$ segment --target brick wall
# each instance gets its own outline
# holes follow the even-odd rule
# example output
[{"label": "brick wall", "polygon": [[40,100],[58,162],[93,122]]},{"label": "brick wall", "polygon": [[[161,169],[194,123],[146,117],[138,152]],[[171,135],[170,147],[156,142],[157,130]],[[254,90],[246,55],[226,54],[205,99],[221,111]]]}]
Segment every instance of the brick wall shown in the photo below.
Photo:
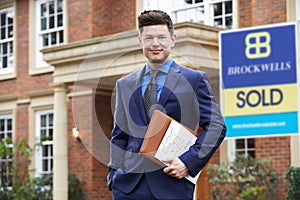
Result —
[{"label": "brick wall", "polygon": [[[85,196],[87,200],[100,199],[111,199],[111,194],[108,189],[107,184],[107,174],[108,170],[107,166],[109,159],[109,137],[112,127],[111,101],[110,96],[105,96],[90,94],[92,95],[88,95],[77,97],[73,97],[69,104],[68,114],[69,118],[69,169],[79,177],[84,184],[84,191],[86,191]],[[71,133],[73,127],[79,127],[81,141],[79,142],[73,140]]]},{"label": "brick wall", "polygon": [[281,136],[283,137],[273,137],[259,138],[255,140],[256,156],[258,158],[270,158],[275,169],[279,172],[280,178],[282,178],[282,183],[279,188],[275,190],[276,196],[275,194],[276,199],[280,200],[281,199],[285,199],[286,195],[287,186],[287,182],[284,178],[285,172],[290,165],[290,159],[291,161],[290,152],[290,137],[285,137]]},{"label": "brick wall", "polygon": [[[239,28],[247,27],[272,24],[286,22],[286,0],[263,0],[265,1],[257,0],[240,0],[238,5],[239,9]],[[267,137],[265,138],[259,138],[255,139],[256,153],[256,158],[271,158],[274,166],[278,171],[280,173],[280,177],[283,178],[285,171],[290,165],[290,137]],[[276,190],[275,199],[284,199],[286,196],[287,183],[284,179],[283,182],[279,189]]]},{"label": "brick wall", "polygon": [[135,29],[135,0],[112,0],[108,1],[104,0],[94,0],[86,1],[70,0],[68,5],[69,15],[69,42],[71,42],[102,36],[108,35],[128,30]]},{"label": "brick wall", "polygon": [[239,16],[238,25],[241,29],[241,27],[246,27],[262,25],[277,23],[285,22],[286,20],[286,0],[263,0],[265,1],[257,0],[240,0],[239,2],[238,0]]}]

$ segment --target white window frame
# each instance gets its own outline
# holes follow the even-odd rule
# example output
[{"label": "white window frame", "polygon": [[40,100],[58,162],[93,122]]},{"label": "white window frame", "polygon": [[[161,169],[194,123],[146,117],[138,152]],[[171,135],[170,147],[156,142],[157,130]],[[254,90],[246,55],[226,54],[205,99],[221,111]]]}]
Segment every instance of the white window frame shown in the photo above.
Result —
[{"label": "white window frame", "polygon": [[[6,115],[0,115],[0,120],[5,120],[5,122],[6,124],[8,119],[12,120],[11,121],[11,130],[7,130],[7,124],[5,126],[4,135],[5,135],[4,139],[6,139],[8,136],[7,135],[9,131],[11,135],[11,139],[13,140],[13,115],[8,114]],[[0,162],[2,163],[3,161],[6,162],[11,162],[12,164],[13,158],[6,158],[4,159],[0,158]],[[6,146],[12,149],[13,152],[13,144],[9,144]],[[9,174],[9,170],[10,169],[6,168],[7,172],[5,173]],[[11,187],[10,185],[8,189],[12,188]],[[12,177],[13,175],[11,174],[11,178],[14,178]],[[0,179],[0,185],[2,184]],[[7,178],[9,178],[8,176]]]},{"label": "white window frame", "polygon": [[299,0],[295,0],[296,2],[296,6],[295,10],[296,16],[296,20],[298,20],[299,22],[300,18],[300,4]]},{"label": "white window frame", "polygon": [[[52,138],[53,136],[53,120],[52,122],[52,126],[48,126],[49,125],[48,122],[46,127],[42,127],[40,126],[41,122],[41,116],[46,115],[52,114],[53,115],[54,113],[52,109],[48,109],[50,110],[42,110],[36,111],[35,116],[35,130],[37,143],[41,145],[38,145],[35,154],[35,162],[36,176],[38,177],[45,174],[49,174],[52,172],[51,165],[53,168],[53,137],[52,140],[41,141],[41,130],[43,129],[47,131],[47,130],[52,129]],[[45,145],[48,145],[49,147],[47,156],[43,156],[43,148],[41,148]],[[43,159],[47,159],[48,160],[47,165],[48,163],[47,169],[49,170],[45,171],[43,169]],[[49,150],[51,150],[51,147],[49,146],[52,146],[52,152],[49,156]],[[52,166],[51,164],[52,162]]]},{"label": "white window frame", "polygon": [[[8,26],[5,26],[6,37],[3,39],[2,40],[0,35],[0,52],[3,52],[3,44],[7,44],[7,51],[6,55],[7,59],[7,67],[5,68],[3,68],[2,60],[4,56],[4,54],[0,53],[0,73],[1,77],[3,75],[10,74],[14,72],[14,32],[15,34],[14,29],[15,25],[14,24],[15,22],[14,17],[14,11],[13,7],[7,7],[9,8],[0,9],[0,20],[3,13],[10,13],[12,18],[13,19],[12,24],[5,24],[12,28],[11,33],[12,36],[11,37],[7,37],[9,33],[8,32],[9,29]],[[8,23],[8,19],[6,16],[6,23]],[[0,29],[2,29],[1,24],[0,25]],[[9,51],[11,50],[12,52]]]},{"label": "white window frame", "polygon": [[[218,3],[222,3],[223,11],[224,13],[224,3],[228,1],[232,1],[232,12],[233,13],[229,14],[222,13],[221,17],[223,20],[221,28],[229,28],[225,26],[225,17],[231,16],[232,20],[232,24],[230,28],[234,28],[236,27],[236,14],[237,10],[236,8],[237,0],[203,0],[203,2],[196,3],[195,0],[190,4],[187,4],[183,6],[179,7],[176,8],[172,10],[172,17],[174,21],[174,23],[189,21],[197,23],[202,23],[206,25],[215,26],[214,15],[214,10],[213,5]],[[190,12],[189,16],[184,16],[187,18],[183,19],[178,19],[177,14],[179,12],[184,12],[184,11],[188,12],[189,11],[193,11],[191,12]],[[194,12],[198,9],[198,11],[201,6],[203,14],[199,16],[199,12],[198,12]]]},{"label": "white window frame", "polygon": [[[57,23],[57,18],[58,14],[55,9],[53,16],[55,17],[54,22],[54,28],[48,28],[45,30],[41,30],[41,14],[40,16],[41,10],[41,5],[47,3],[54,2],[55,6],[58,0],[37,0],[36,3],[35,7],[36,13],[36,49],[36,68],[40,69],[43,68],[47,68],[51,67],[50,65],[43,60],[43,55],[41,51],[42,49],[50,47],[57,46],[64,44],[65,42],[64,33],[65,35],[65,23],[64,18],[65,14],[64,3],[65,0],[62,0],[62,26],[59,26],[55,23]],[[54,44],[51,44],[51,41],[49,37],[49,45],[45,47],[44,48],[43,41],[43,36],[47,34],[51,35],[52,33],[57,35],[56,36],[56,41],[58,41]],[[63,33],[61,37],[62,41],[63,42],[58,42],[60,37],[59,36],[59,32],[62,31]],[[49,18],[49,14],[48,12],[46,18],[50,19]],[[47,21],[46,25],[47,27],[49,23]]]},{"label": "white window frame", "polygon": [[[227,154],[229,163],[232,163],[235,159],[237,151],[238,153],[236,146],[236,139],[228,139],[227,142],[228,156]],[[246,140],[245,142],[245,148],[242,150],[244,151],[246,155],[248,155],[248,151],[250,150],[255,151],[255,148],[248,148],[248,142],[246,142],[248,139],[252,139],[256,140],[253,138],[239,138],[242,139]]]}]

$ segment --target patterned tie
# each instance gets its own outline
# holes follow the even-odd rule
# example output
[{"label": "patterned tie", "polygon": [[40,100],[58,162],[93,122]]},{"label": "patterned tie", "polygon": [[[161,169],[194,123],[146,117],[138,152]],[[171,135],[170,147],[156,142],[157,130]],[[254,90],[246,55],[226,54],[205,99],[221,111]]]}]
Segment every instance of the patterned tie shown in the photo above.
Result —
[{"label": "patterned tie", "polygon": [[150,73],[151,79],[146,89],[144,96],[144,103],[146,112],[149,118],[150,119],[154,110],[153,107],[151,110],[151,107],[157,103],[157,91],[156,80],[156,76],[158,72],[157,70],[151,70]]}]

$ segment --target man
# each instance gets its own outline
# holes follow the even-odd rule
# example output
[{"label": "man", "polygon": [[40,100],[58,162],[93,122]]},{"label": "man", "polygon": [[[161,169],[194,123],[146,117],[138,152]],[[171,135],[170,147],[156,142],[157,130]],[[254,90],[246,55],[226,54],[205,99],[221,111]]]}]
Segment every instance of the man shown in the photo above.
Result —
[{"label": "man", "polygon": [[[173,29],[173,24],[170,18],[166,13],[157,10],[143,11],[138,18],[139,34],[139,42],[147,61],[146,65],[141,69],[126,76],[117,81],[116,88],[116,103],[114,119],[114,127],[111,140],[111,152],[108,179],[108,184],[114,200],[121,199],[144,200],[159,199],[182,200],[193,199],[194,185],[183,177],[188,174],[194,177],[204,167],[225,137],[226,129],[217,104],[212,93],[207,74],[203,72],[189,69],[175,63],[170,56],[171,49],[175,44],[176,36]],[[167,161],[171,164],[163,169],[149,160],[138,154],[152,113],[154,109],[159,109],[174,119],[194,130],[199,126],[203,129],[195,144],[191,146],[189,150],[177,158]],[[154,81],[155,104],[149,107],[148,102],[149,91],[148,84]]]}]

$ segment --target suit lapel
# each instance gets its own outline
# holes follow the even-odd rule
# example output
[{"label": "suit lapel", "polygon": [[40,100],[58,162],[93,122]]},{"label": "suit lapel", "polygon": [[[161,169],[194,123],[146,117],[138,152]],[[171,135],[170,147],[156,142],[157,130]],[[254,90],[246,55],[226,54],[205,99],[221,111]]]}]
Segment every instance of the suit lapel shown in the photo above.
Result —
[{"label": "suit lapel", "polygon": [[142,81],[145,71],[145,65],[142,69],[137,72],[137,76],[136,83],[135,87],[137,91],[135,93],[135,100],[138,107],[138,109],[140,112],[141,117],[145,123],[146,124],[148,124],[149,120],[148,119],[145,111],[143,98],[142,96],[141,87]]},{"label": "suit lapel", "polygon": [[180,71],[179,66],[174,62],[173,62],[167,75],[163,89],[158,103],[162,105],[163,106],[165,105],[167,101],[169,96],[175,88],[179,80],[181,74]]}]

